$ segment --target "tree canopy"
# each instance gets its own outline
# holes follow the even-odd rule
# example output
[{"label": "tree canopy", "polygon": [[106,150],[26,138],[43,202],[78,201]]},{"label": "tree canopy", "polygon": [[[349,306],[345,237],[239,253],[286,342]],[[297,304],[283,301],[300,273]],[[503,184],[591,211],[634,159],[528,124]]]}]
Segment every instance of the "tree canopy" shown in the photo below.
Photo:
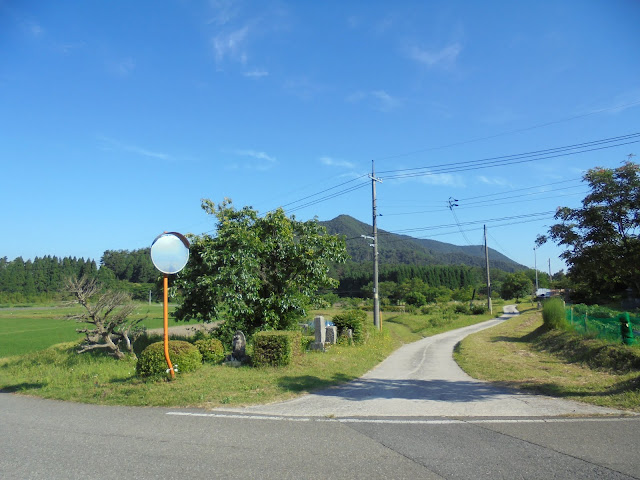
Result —
[{"label": "tree canopy", "polygon": [[525,271],[520,272],[512,273],[507,275],[502,284],[501,291],[501,295],[503,299],[513,299],[511,298],[519,299],[532,295],[533,283]]},{"label": "tree canopy", "polygon": [[217,217],[217,235],[190,235],[190,259],[184,270],[179,273],[174,287],[182,290],[183,300],[174,313],[177,319],[197,319],[202,321],[225,320],[218,332],[226,340],[238,329],[249,335],[258,330],[290,329],[313,302],[321,289],[334,288],[338,282],[329,276],[329,263],[334,262],[345,262],[347,257],[344,239],[328,233],[316,220],[301,222],[292,217],[287,217],[281,208],[261,217],[250,206],[237,210],[228,198],[217,206],[210,200],[204,199],[201,206],[207,213]]},{"label": "tree canopy", "polygon": [[[587,171],[583,179],[589,184],[590,192],[583,200],[580,208],[561,207],[557,211],[555,217],[560,222],[550,227],[549,236],[555,243],[567,247],[561,256],[569,267],[569,275],[576,289],[585,296],[593,297],[619,292],[629,287],[640,295],[640,240],[638,236],[640,229],[640,166],[631,162],[626,162],[620,167],[611,169],[598,167]],[[548,236],[539,236],[537,242],[541,244],[548,240]]]}]

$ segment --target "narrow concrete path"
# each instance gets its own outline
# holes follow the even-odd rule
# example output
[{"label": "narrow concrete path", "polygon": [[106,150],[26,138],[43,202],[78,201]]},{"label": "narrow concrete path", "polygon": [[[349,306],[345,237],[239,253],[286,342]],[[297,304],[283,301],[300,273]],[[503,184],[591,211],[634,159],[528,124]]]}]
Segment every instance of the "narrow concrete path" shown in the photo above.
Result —
[{"label": "narrow concrete path", "polygon": [[621,414],[621,411],[538,395],[527,394],[497,386],[471,378],[457,365],[452,356],[455,345],[466,336],[498,324],[519,313],[514,306],[506,306],[503,317],[430,337],[401,347],[378,366],[360,378],[340,386],[323,390],[288,401],[266,405],[237,408],[219,408],[216,412],[225,412],[287,416],[382,417],[541,417],[575,415]]}]

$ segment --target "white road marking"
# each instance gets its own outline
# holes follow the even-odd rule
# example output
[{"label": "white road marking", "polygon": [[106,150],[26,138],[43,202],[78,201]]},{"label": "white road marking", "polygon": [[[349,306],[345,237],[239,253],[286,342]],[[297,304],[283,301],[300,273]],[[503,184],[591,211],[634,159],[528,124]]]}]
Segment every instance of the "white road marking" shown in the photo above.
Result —
[{"label": "white road marking", "polygon": [[456,424],[485,424],[489,423],[496,424],[532,423],[536,424],[555,423],[604,422],[633,421],[640,421],[639,416],[619,417],[562,417],[554,418],[490,419],[446,419],[389,419],[334,417],[301,417],[266,415],[250,415],[214,413],[180,412],[167,412],[167,415],[177,416],[238,419],[263,420],[275,421],[308,422],[314,421],[319,422],[356,423],[391,424],[445,425]]}]

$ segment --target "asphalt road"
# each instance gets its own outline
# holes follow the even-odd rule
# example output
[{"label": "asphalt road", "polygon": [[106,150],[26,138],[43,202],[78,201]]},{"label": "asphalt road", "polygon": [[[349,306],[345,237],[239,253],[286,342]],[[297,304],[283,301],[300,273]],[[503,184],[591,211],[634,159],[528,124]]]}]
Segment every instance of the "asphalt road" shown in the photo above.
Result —
[{"label": "asphalt road", "polygon": [[[217,478],[304,479],[308,478],[427,479],[515,479],[619,479],[640,478],[640,457],[636,451],[640,442],[640,417],[601,411],[584,414],[581,405],[544,398],[539,405],[532,399],[467,378],[437,378],[433,364],[451,356],[451,351],[441,359],[437,342],[396,352],[407,361],[402,372],[386,361],[357,382],[293,401],[238,411],[115,407],[75,404],[0,393],[0,479],[156,479]],[[323,400],[331,406],[326,410],[303,413],[309,408],[320,408]],[[396,402],[404,411],[391,408],[386,404]],[[445,335],[443,343],[457,341]],[[492,405],[492,413],[487,413],[485,405]],[[500,405],[513,411],[499,411]]]}]

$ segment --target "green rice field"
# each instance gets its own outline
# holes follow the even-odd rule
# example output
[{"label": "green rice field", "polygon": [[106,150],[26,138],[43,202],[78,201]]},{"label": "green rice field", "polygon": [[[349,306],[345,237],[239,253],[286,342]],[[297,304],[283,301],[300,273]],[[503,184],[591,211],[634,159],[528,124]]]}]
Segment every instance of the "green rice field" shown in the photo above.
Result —
[{"label": "green rice field", "polygon": [[[0,308],[0,358],[43,350],[55,344],[80,340],[83,336],[76,332],[76,328],[82,328],[82,324],[64,317],[72,313],[78,313],[82,310],[78,307],[45,306],[47,307],[26,307]],[[147,317],[142,323],[148,328],[163,328],[163,304],[152,304],[140,303],[133,317]],[[183,322],[177,323],[169,316],[169,325],[183,325]]]}]

